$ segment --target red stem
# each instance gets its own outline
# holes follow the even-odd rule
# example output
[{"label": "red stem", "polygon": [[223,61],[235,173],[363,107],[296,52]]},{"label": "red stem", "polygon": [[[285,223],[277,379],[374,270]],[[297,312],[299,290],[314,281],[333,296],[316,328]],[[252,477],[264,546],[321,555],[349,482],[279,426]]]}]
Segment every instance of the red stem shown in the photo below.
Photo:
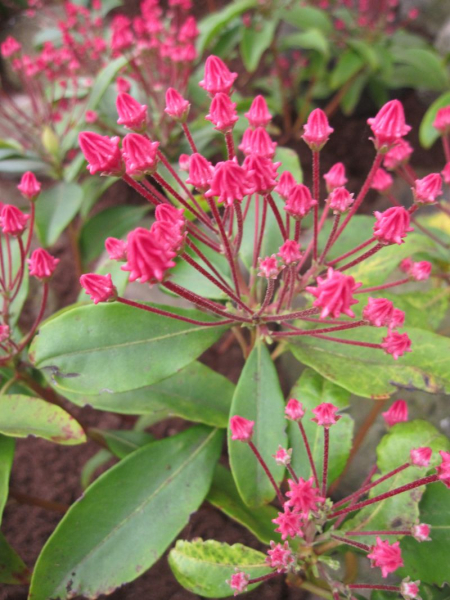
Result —
[{"label": "red stem", "polygon": [[235,156],[235,150],[233,136],[232,132],[229,132],[225,134],[226,143],[228,156],[228,160],[232,160]]},{"label": "red stem", "polygon": [[385,535],[412,535],[411,530],[392,530],[388,531],[346,531],[345,534],[347,536],[361,536],[374,535],[378,536]]},{"label": "red stem", "polygon": [[234,242],[236,256],[238,254],[241,244],[243,236],[243,218],[241,206],[239,201],[235,200],[234,204],[237,223],[238,230],[236,238]]},{"label": "red stem", "polygon": [[366,552],[369,552],[371,548],[368,545],[364,544],[354,541],[332,534],[331,537],[332,538],[343,543],[362,550]]},{"label": "red stem", "polygon": [[282,506],[284,505],[285,500],[269,469],[261,455],[254,444],[250,439],[248,443],[252,450],[263,469],[270,481],[273,487]]},{"label": "red stem", "polygon": [[341,214],[339,213],[335,215],[335,216],[331,232],[329,236],[328,240],[322,253],[319,259],[319,264],[323,263],[326,257],[327,253],[333,242],[333,240],[340,222]]},{"label": "red stem", "polygon": [[[373,237],[359,245],[353,249],[333,260],[328,262],[326,266],[332,266],[350,256],[363,249],[375,241],[376,241],[376,237]],[[331,246],[333,242],[329,245]]]},{"label": "red stem", "polygon": [[284,226],[282,217],[272,195],[269,192],[265,197],[274,215],[278,225],[284,241],[287,239],[286,234],[285,226]]},{"label": "red stem", "polygon": [[33,337],[43,317],[48,296],[49,287],[48,282],[44,282],[43,293],[39,312],[31,329],[24,340],[20,343],[15,354],[19,354],[27,345]]},{"label": "red stem", "polygon": [[318,476],[311,450],[309,442],[303,425],[301,421],[298,421],[299,430],[300,430],[308,458],[315,482],[317,489],[320,488]]},{"label": "red stem", "polygon": [[347,588],[352,589],[367,589],[378,590],[391,591],[399,593],[400,591],[400,587],[398,586],[389,585],[375,584],[348,584]]},{"label": "red stem", "polygon": [[194,153],[198,153],[198,151],[188,126],[187,123],[183,123],[182,126],[184,132],[189,144],[191,148]]},{"label": "red stem", "polygon": [[329,428],[324,426],[324,451],[323,466],[322,489],[322,496],[326,499],[327,485],[328,472],[329,454]]},{"label": "red stem", "polygon": [[317,261],[318,233],[319,233],[318,224],[319,197],[320,191],[320,153],[317,151],[313,151],[313,196],[316,201],[316,203],[313,208],[314,213],[313,214],[314,221],[313,226],[313,260]]},{"label": "red stem", "polygon": [[224,247],[227,259],[229,263],[237,296],[240,297],[240,291],[239,282],[237,274],[237,270],[229,240],[225,231],[224,226],[214,199],[208,197],[208,202],[215,220],[218,226],[220,234]]},{"label": "red stem", "polygon": [[289,337],[302,336],[315,335],[325,333],[351,329],[367,325],[367,323],[364,319],[356,322],[347,324],[343,324],[335,327],[331,327],[314,330],[305,330],[297,329],[291,332],[274,332],[272,336],[281,337]]},{"label": "red stem", "polygon": [[342,272],[362,262],[376,253],[384,247],[384,245],[378,242],[375,246],[359,257],[348,263],[338,268],[341,273]]},{"label": "red stem", "polygon": [[362,293],[366,293],[386,289],[400,285],[405,284],[411,281],[409,277],[393,282],[377,286],[375,286],[367,288],[361,288],[357,290],[354,292],[355,294]]}]

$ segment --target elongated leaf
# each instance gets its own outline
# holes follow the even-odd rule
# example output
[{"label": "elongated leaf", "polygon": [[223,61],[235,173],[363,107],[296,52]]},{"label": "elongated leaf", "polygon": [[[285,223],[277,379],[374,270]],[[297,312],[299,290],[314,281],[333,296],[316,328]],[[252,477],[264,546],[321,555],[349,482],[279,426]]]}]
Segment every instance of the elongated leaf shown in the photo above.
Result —
[{"label": "elongated leaf", "polygon": [[83,429],[74,418],[58,406],[49,403],[39,398],[21,395],[2,395],[0,399],[0,432],[6,436],[22,438],[31,435],[43,438],[53,442],[65,445],[73,445],[84,443],[86,439]]},{"label": "elongated leaf", "polygon": [[83,202],[80,209],[80,213],[83,219],[86,219],[90,211],[101,196],[111,185],[117,181],[117,178],[111,177],[89,177],[81,183],[83,191]]},{"label": "elongated leaf", "polygon": [[[209,598],[218,598],[229,597],[232,592],[227,582],[236,569],[244,571],[252,578],[260,577],[270,572],[270,568],[265,564],[265,555],[260,552],[239,544],[230,545],[212,540],[198,540],[190,542],[179,540],[169,555],[169,564],[176,578],[181,585],[193,593]],[[258,584],[249,585],[248,590],[254,589]]]},{"label": "elongated leaf", "polygon": [[[255,422],[253,438],[253,442],[264,459],[277,483],[283,479],[284,468],[276,465],[272,455],[277,451],[278,445],[285,447],[286,440],[284,410],[284,401],[277,373],[267,348],[261,343],[257,343],[247,360],[236,388],[231,407],[231,416],[238,415]],[[275,492],[269,480],[248,445],[237,441],[232,441],[229,434],[229,451],[231,470],[241,497],[248,506],[257,507],[269,502],[274,498]]]},{"label": "elongated leaf", "polygon": [[[41,325],[39,333],[33,341],[31,356],[37,368],[45,370],[51,377],[51,382],[58,390],[81,394],[118,393],[156,383],[170,376],[191,362],[221,336],[225,328],[194,325],[143,311],[118,303],[80,306],[58,313]],[[214,322],[211,318],[196,310],[176,309],[170,307],[171,311],[196,319]]]},{"label": "elongated leaf", "polygon": [[[29,289],[29,270],[25,269],[22,283],[16,296],[10,306],[10,326],[16,325],[20,317],[22,308],[27,298]],[[20,247],[16,239],[10,239],[10,243],[12,263],[12,269],[13,277],[15,277],[19,270],[21,263],[21,258]],[[4,237],[1,241],[3,254],[4,257],[8,256],[7,245]]]},{"label": "elongated leaf", "polygon": [[448,87],[449,79],[443,60],[434,51],[420,48],[400,48],[392,52],[395,65],[391,86],[395,88],[408,87],[427,89],[438,91],[443,91]]},{"label": "elongated leaf", "polygon": [[101,449],[95,454],[90,458],[89,458],[83,466],[80,477],[80,484],[83,490],[85,490],[91,484],[95,477],[95,472],[101,467],[105,465],[113,458],[113,454],[109,450]]},{"label": "elongated leaf", "polygon": [[[412,341],[412,352],[404,355],[396,361],[382,350],[337,343],[303,336],[301,340],[290,343],[290,348],[296,358],[317,371],[324,377],[359,396],[377,398],[388,397],[399,389],[421,390],[433,393],[450,393],[450,339],[421,329],[408,328],[407,332]],[[379,344],[385,334],[377,328],[368,328],[364,327],[350,332],[345,331],[339,332],[339,338]]]},{"label": "elongated leaf", "polygon": [[122,584],[133,580],[155,563],[188,521],[190,515],[202,502],[209,488],[215,464],[220,454],[221,433],[199,425],[173,437],[145,446],[130,455],[97,479],[86,491],[82,498],[71,507],[47,542],[37,562],[31,585],[30,596],[33,600],[64,599],[80,595],[94,599],[104,593],[108,594]]},{"label": "elongated leaf", "polygon": [[7,500],[9,491],[9,479],[14,456],[15,445],[15,441],[11,438],[0,435],[0,524],[2,520],[3,511]]},{"label": "elongated leaf", "polygon": [[1,532],[0,533],[0,583],[18,585],[24,585],[28,584],[30,577],[30,573],[27,567],[20,557],[10,545]]},{"label": "elongated leaf", "polygon": [[440,136],[438,130],[433,127],[433,123],[440,108],[450,105],[450,91],[448,91],[438,97],[430,106],[426,112],[421,123],[419,133],[419,138],[422,146],[429,149]]},{"label": "elongated leaf", "polygon": [[[300,399],[308,414],[302,422],[309,442],[319,479],[321,481],[323,469],[323,427],[319,427],[311,421],[312,415],[311,410],[323,402],[330,402],[340,409],[348,407],[350,395],[346,390],[331,383],[312,370],[306,369],[302,374],[291,392],[290,397]],[[333,428],[330,440],[328,483],[333,482],[342,472],[346,464],[352,446],[353,421],[347,414],[343,416]],[[292,465],[297,475],[306,479],[312,475],[304,443],[297,423],[289,421],[289,447],[293,448],[292,459]]]},{"label": "elongated leaf", "polygon": [[82,189],[79,185],[74,183],[60,182],[42,193],[36,205],[36,228],[41,243],[46,247],[53,245],[81,207],[83,199]]},{"label": "elongated leaf", "polygon": [[222,10],[217,11],[201,20],[199,24],[200,34],[197,41],[197,49],[200,57],[208,46],[226,27],[231,21],[243,13],[257,6],[257,0],[239,0],[225,6]]},{"label": "elongated leaf", "polygon": [[441,483],[437,483],[428,487],[419,505],[420,521],[431,526],[431,542],[419,543],[412,538],[404,538],[401,543],[402,555],[405,567],[404,571],[413,579],[419,578],[423,582],[435,584],[442,586],[450,582],[450,577],[448,557],[450,550],[450,490]]},{"label": "elongated leaf", "polygon": [[95,408],[125,414],[145,414],[154,415],[163,414],[165,418],[172,416],[177,416],[192,421],[223,428],[227,427],[230,406],[235,387],[229,380],[200,363],[195,361],[177,373],[156,384],[120,393],[112,393],[105,391],[99,395],[75,394],[71,392],[67,394],[68,398],[77,405],[89,405]]},{"label": "elongated leaf", "polygon": [[220,464],[217,464],[211,488],[208,494],[207,499],[211,504],[242,525],[250,531],[261,541],[267,545],[272,540],[280,541],[280,534],[274,532],[275,525],[271,521],[277,517],[277,510],[271,506],[264,506],[257,508],[249,508],[242,500],[236,488],[231,472]]},{"label": "elongated leaf", "polygon": [[329,52],[329,47],[327,38],[318,28],[313,28],[301,33],[295,33],[285,36],[282,40],[280,47],[281,50],[289,50],[293,48],[298,48],[310,50],[315,50],[326,57]]},{"label": "elongated leaf", "polygon": [[[414,448],[428,446],[435,452],[430,466],[434,466],[440,462],[438,450],[448,449],[450,445],[449,441],[432,424],[419,420],[397,424],[382,439],[377,448],[377,465],[381,473],[374,478],[384,475],[410,460],[410,450]],[[419,500],[425,488],[418,488],[409,492],[399,494],[375,504],[364,508],[351,519],[345,523],[343,529],[351,530],[357,527],[362,530],[379,530],[408,529],[419,519]],[[371,490],[369,497],[373,497],[416,480],[425,475],[423,469],[419,467],[408,467],[408,468],[382,483]],[[373,536],[363,537],[357,539],[365,543],[372,544],[374,540]]]},{"label": "elongated leaf", "polygon": [[89,431],[105,441],[112,454],[118,458],[122,459],[143,446],[154,441],[154,437],[150,434],[142,431],[126,430],[100,430],[92,427]]},{"label": "elongated leaf", "polygon": [[330,83],[331,88],[335,90],[339,88],[364,67],[364,61],[360,55],[352,50],[346,50],[340,57],[335,68],[331,74]]},{"label": "elongated leaf", "polygon": [[248,72],[252,73],[258,68],[261,59],[264,53],[269,47],[272,42],[278,22],[274,17],[271,20],[263,21],[259,28],[250,27],[243,30],[240,46],[241,54],[244,65]]},{"label": "elongated leaf", "polygon": [[290,25],[292,25],[302,30],[308,29],[314,27],[320,29],[323,33],[327,34],[331,32],[333,28],[331,20],[328,16],[325,11],[309,6],[302,6],[294,5],[292,8],[284,9],[282,13],[282,18]]}]

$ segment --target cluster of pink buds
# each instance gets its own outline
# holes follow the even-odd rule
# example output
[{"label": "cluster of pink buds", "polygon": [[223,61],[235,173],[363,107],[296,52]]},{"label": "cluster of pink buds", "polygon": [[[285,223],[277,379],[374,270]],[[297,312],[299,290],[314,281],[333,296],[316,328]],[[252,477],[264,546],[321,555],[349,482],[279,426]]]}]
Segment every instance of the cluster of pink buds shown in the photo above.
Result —
[{"label": "cluster of pink buds", "polygon": [[[117,78],[118,91],[128,92],[134,83],[144,96],[150,97],[160,119],[163,115],[165,87],[172,83],[184,92],[197,55],[195,45],[198,31],[195,19],[189,14],[192,7],[191,0],[181,2],[170,0],[168,10],[163,9],[159,0],[142,0],[139,15],[131,19],[122,14],[117,14],[109,21],[103,20],[101,0],[95,0],[91,9],[68,1],[63,4],[64,15],[49,6],[42,6],[41,10],[60,32],[61,43],[45,42],[40,52],[31,55],[24,52],[20,43],[10,35],[0,46],[2,58],[9,60],[29,100],[30,106],[25,109],[16,102],[15,98],[3,92],[0,104],[1,126],[5,133],[18,141],[27,149],[31,148],[45,159],[50,148],[41,146],[41,133],[43,124],[63,138],[80,122],[95,123],[99,129],[110,130],[109,124],[94,110],[86,110],[90,90],[99,71],[117,57],[122,56],[128,60]],[[61,123],[57,130],[54,123]]]},{"label": "cluster of pink buds", "polygon": [[[330,572],[320,558],[325,552],[343,544],[366,553],[372,568],[380,568],[383,579],[404,566],[399,541],[403,536],[410,536],[419,542],[430,541],[431,527],[424,523],[416,523],[408,529],[396,529],[385,531],[368,531],[361,528],[340,531],[339,527],[347,515],[402,493],[411,492],[419,487],[439,481],[450,488],[450,452],[440,451],[441,461],[433,474],[424,476],[412,482],[377,495],[371,492],[380,484],[411,467],[420,467],[429,471],[433,452],[429,447],[412,448],[408,462],[377,478],[375,466],[360,488],[338,502],[333,502],[328,495],[328,476],[330,431],[340,418],[337,407],[330,403],[322,403],[312,410],[314,416],[311,420],[324,430],[322,476],[320,480],[303,422],[306,411],[298,399],[292,398],[286,403],[285,414],[287,419],[298,424],[308,458],[311,475],[308,479],[298,477],[291,463],[292,449],[285,449],[280,446],[274,457],[276,463],[287,468],[289,477],[281,489],[276,483],[270,469],[253,442],[255,423],[240,416],[230,418],[231,439],[248,444],[273,486],[279,503],[279,514],[273,521],[278,527],[274,530],[281,535],[282,543],[270,542],[266,562],[273,570],[266,575],[253,579],[243,571],[235,572],[228,582],[235,595],[246,591],[249,585],[271,579],[281,573],[295,573],[306,576],[313,568],[328,585],[335,600],[349,597],[358,590],[382,590],[396,592],[402,595],[405,600],[419,599],[419,581],[412,582],[409,577],[404,578],[399,585],[360,583],[345,584],[337,580],[335,572]],[[399,400],[383,415],[390,426],[407,419],[407,408],[404,400]],[[374,537],[374,544],[368,545],[355,540],[357,536]],[[369,491],[370,497],[363,500]]]},{"label": "cluster of pink buds", "polygon": [[[18,188],[24,198],[30,203],[30,214],[25,213],[13,205],[0,203],[0,296],[2,300],[2,318],[0,326],[0,347],[3,352],[0,358],[0,365],[8,365],[14,357],[18,356],[31,340],[43,316],[48,296],[48,280],[52,276],[59,261],[42,248],[38,248],[30,253],[35,215],[35,202],[40,193],[41,185],[32,172],[26,172],[22,177]],[[27,269],[31,275],[44,284],[40,309],[33,325],[28,333],[18,342],[14,341],[13,337],[12,320],[16,321],[18,316],[14,311],[14,302],[19,294],[24,280],[25,273]]]},{"label": "cluster of pink buds", "polygon": [[[364,201],[383,164],[411,181],[412,173],[407,163],[411,150],[404,137],[409,131],[401,103],[396,100],[389,102],[369,121],[376,153],[372,167],[359,192],[348,191],[344,164],[338,163],[321,177],[320,154],[333,132],[323,111],[317,108],[308,117],[303,136],[313,155],[312,188],[300,182],[276,160],[276,145],[267,131],[271,116],[264,98],[257,95],[245,116],[249,124],[238,146],[232,133],[238,116],[232,96],[236,75],[215,55],[206,60],[204,77],[199,84],[211,97],[210,111],[206,117],[225,139],[228,157],[214,165],[198,151],[189,127],[189,103],[175,87],[167,90],[165,111],[184,132],[191,150],[180,158],[181,172],[174,166],[148,132],[147,107],[125,92],[117,97],[118,122],[133,132],[123,136],[107,137],[91,131],[80,134],[80,145],[88,162],[89,172],[119,176],[155,207],[156,222],[149,230],[139,228],[129,234],[127,240],[108,240],[106,246],[111,259],[127,261],[122,269],[130,271],[130,281],[159,284],[220,320],[207,322],[207,327],[219,324],[241,325],[244,329],[257,328],[262,336],[278,342],[290,337],[305,336],[381,350],[396,360],[412,349],[408,333],[399,330],[404,326],[405,316],[391,301],[378,295],[382,290],[430,277],[431,265],[426,262],[403,261],[399,267],[406,275],[395,281],[367,288],[348,271],[387,247],[401,245],[412,230],[416,211],[423,203],[437,202],[439,186],[435,175],[426,183],[413,177],[411,208],[406,209],[390,194],[395,205],[382,212],[376,212],[372,231],[365,242],[335,258],[329,258],[330,252]],[[218,289],[218,302],[202,296],[171,280],[176,256],[186,262]],[[118,297],[109,276],[95,275],[98,294],[82,278],[82,283],[95,301],[117,300],[142,309],[178,319],[179,315]],[[368,343],[340,334],[361,327],[386,328],[378,343]],[[244,236],[253,242],[253,252],[247,259],[250,269],[246,272],[240,259]],[[216,268],[213,253],[224,255],[228,263],[230,278]],[[312,239],[304,246],[302,225],[306,219],[312,220]],[[264,243],[270,226],[280,241],[269,249]],[[328,216],[332,218],[331,232],[324,236],[324,226]],[[363,293],[371,293],[366,305],[361,307],[358,298]],[[253,224],[249,225],[249,214],[253,215]]]}]

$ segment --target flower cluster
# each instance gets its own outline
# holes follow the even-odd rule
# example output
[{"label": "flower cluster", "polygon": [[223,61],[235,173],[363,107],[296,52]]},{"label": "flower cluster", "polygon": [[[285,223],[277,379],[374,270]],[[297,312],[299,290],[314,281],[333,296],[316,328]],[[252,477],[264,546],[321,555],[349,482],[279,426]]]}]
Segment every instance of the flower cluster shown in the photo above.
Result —
[{"label": "flower cluster", "polygon": [[[404,326],[405,315],[389,300],[378,295],[382,290],[427,278],[432,270],[429,262],[399,261],[400,268],[407,276],[395,281],[372,287],[364,287],[348,270],[388,247],[401,245],[412,230],[417,209],[425,203],[434,202],[439,206],[440,175],[429,176],[427,184],[414,178],[411,208],[406,209],[388,192],[394,206],[382,212],[376,211],[373,229],[366,242],[331,259],[330,254],[380,174],[381,164],[405,174],[410,151],[404,137],[409,131],[401,103],[397,100],[389,101],[369,122],[376,152],[373,165],[359,193],[347,191],[345,166],[339,162],[323,175],[327,193],[321,192],[320,153],[333,131],[324,112],[317,108],[308,117],[303,138],[311,149],[313,160],[313,183],[311,188],[300,182],[276,158],[277,146],[267,131],[271,116],[264,98],[257,95],[245,115],[248,125],[237,148],[232,131],[239,117],[232,96],[236,76],[217,56],[208,56],[200,86],[210,95],[211,105],[206,117],[225,138],[228,157],[214,165],[199,152],[190,131],[188,121],[189,103],[175,87],[167,90],[165,112],[184,130],[191,152],[180,157],[180,171],[173,165],[147,131],[147,107],[125,93],[119,94],[117,101],[118,121],[132,131],[121,138],[104,136],[94,132],[82,132],[79,142],[91,172],[120,176],[155,207],[156,222],[149,231],[139,227],[128,235],[127,241],[108,240],[106,246],[111,258],[127,261],[122,269],[130,271],[130,281],[159,284],[222,320],[209,322],[208,326],[224,323],[259,329],[260,334],[275,341],[297,336],[306,336],[381,350],[396,360],[412,349],[407,332],[398,331]],[[185,261],[219,290],[214,301],[178,284],[172,272],[176,256]],[[340,333],[360,327],[386,328],[386,332],[377,343],[364,342]],[[113,285],[103,277],[109,296],[91,294],[95,302],[117,298]],[[214,254],[223,254],[228,262],[229,276],[217,269]],[[308,219],[312,226],[312,238],[303,249],[302,226]],[[118,297],[119,301],[146,310],[159,310]],[[270,239],[279,239],[278,244],[268,248],[264,243],[270,229]],[[332,217],[331,231],[324,236],[324,226],[328,216]],[[361,307],[358,296],[371,293],[366,305]],[[249,273],[242,268],[241,252],[247,252],[244,262],[249,265]],[[250,238],[253,244],[250,254],[246,243]],[[190,218],[183,219],[181,207]],[[180,317],[167,311],[167,316]]]},{"label": "flower cluster", "polygon": [[[0,347],[2,351],[0,358],[0,365],[8,365],[12,359],[20,354],[30,341],[43,317],[48,295],[48,280],[53,274],[59,261],[42,248],[38,248],[30,253],[35,215],[35,202],[40,194],[41,184],[32,172],[26,172],[17,187],[30,206],[30,214],[25,213],[14,205],[0,203],[0,296],[2,303],[2,318],[0,326]],[[17,344],[13,338],[13,325],[16,321],[18,316],[14,314],[14,303],[22,288],[27,268],[30,275],[43,283],[43,291],[40,309],[35,321],[28,333]]]},{"label": "flower cluster", "polygon": [[[253,580],[244,570],[235,572],[228,582],[235,595],[246,591],[250,584],[273,578],[281,573],[307,574],[313,566],[329,586],[335,599],[350,597],[352,591],[368,589],[387,590],[400,593],[406,600],[418,598],[420,581],[411,582],[409,577],[404,578],[399,586],[392,585],[355,583],[345,584],[337,580],[335,573],[327,570],[325,561],[321,563],[322,549],[330,549],[344,544],[365,552],[372,568],[380,568],[383,579],[404,566],[399,539],[409,535],[419,542],[430,541],[431,526],[418,522],[408,529],[396,529],[385,531],[368,531],[361,528],[339,531],[339,527],[346,516],[360,509],[428,484],[440,482],[450,488],[450,453],[440,451],[441,461],[434,474],[422,477],[410,483],[377,495],[372,492],[379,484],[412,467],[421,467],[429,470],[433,452],[428,446],[411,449],[409,461],[381,477],[376,478],[374,469],[359,489],[335,503],[328,496],[328,478],[330,431],[340,418],[337,407],[330,403],[322,403],[312,410],[314,416],[311,420],[324,429],[324,448],[321,481],[318,476],[318,465],[315,464],[303,423],[306,411],[301,402],[292,397],[285,406],[286,419],[296,422],[300,430],[308,458],[311,475],[307,480],[296,475],[291,463],[292,449],[285,449],[280,446],[274,457],[277,464],[285,466],[289,473],[285,492],[277,484],[253,441],[255,423],[239,416],[230,418],[231,439],[248,444],[271,481],[280,505],[278,515],[272,522],[278,527],[274,530],[281,535],[282,543],[271,540],[265,563],[273,570],[266,575]],[[407,408],[404,400],[399,400],[383,415],[390,426],[407,418]],[[374,543],[369,545],[353,540],[357,536],[374,537]],[[361,500],[368,492],[371,492],[369,499]],[[394,537],[395,542],[390,542],[389,537]]]}]

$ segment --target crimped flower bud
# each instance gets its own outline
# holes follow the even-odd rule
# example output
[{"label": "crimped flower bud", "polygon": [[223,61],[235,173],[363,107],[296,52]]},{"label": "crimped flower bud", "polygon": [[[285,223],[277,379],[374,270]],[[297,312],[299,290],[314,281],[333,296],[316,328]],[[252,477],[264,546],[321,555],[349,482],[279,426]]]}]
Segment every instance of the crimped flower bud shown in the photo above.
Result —
[{"label": "crimped flower bud", "polygon": [[428,467],[430,463],[432,455],[432,449],[428,447],[418,447],[420,448],[411,449],[410,454],[410,461],[412,465],[417,466],[424,467]]},{"label": "crimped flower bud", "polygon": [[345,168],[344,164],[341,162],[337,162],[323,177],[326,182],[327,189],[328,193],[332,192],[336,188],[344,186],[348,181],[346,177]]},{"label": "crimped flower bud", "polygon": [[236,200],[241,202],[245,196],[254,193],[254,184],[250,174],[233,160],[220,162],[215,166],[210,185],[210,190],[204,195],[207,197],[218,197],[218,202],[223,202],[230,207]]},{"label": "crimped flower bud", "polygon": [[230,422],[229,422],[231,433],[231,439],[235,441],[239,441],[246,442],[250,441],[253,434],[254,422],[237,415],[230,418]]},{"label": "crimped flower bud", "polygon": [[297,263],[301,259],[300,244],[294,240],[286,240],[280,248],[277,254],[282,260],[285,265],[289,265]]},{"label": "crimped flower bud", "polygon": [[381,568],[383,578],[387,577],[389,573],[391,573],[403,566],[400,547],[400,542],[395,542],[391,544],[387,541],[382,541],[380,537],[376,537],[376,544],[372,547],[371,552],[367,555],[370,560],[371,558],[371,566]]},{"label": "crimped flower bud", "polygon": [[278,260],[275,254],[272,255],[263,259],[259,257],[259,269],[258,276],[267,278],[268,279],[276,279],[283,268],[283,266],[278,264]]},{"label": "crimped flower bud", "polygon": [[189,176],[185,183],[192,185],[200,191],[204,192],[209,189],[211,180],[214,172],[214,168],[210,162],[200,154],[195,153],[191,155],[189,162]]},{"label": "crimped flower bud", "polygon": [[24,213],[16,207],[12,205],[2,205],[1,212],[0,222],[3,234],[9,234],[13,236],[19,236],[22,234],[26,227],[27,222],[30,217],[30,215]]},{"label": "crimped flower bud", "polygon": [[388,427],[392,427],[396,424],[402,422],[408,422],[408,407],[406,401],[401,399],[397,399],[391,406],[388,410],[382,413],[385,422]]},{"label": "crimped flower bud", "polygon": [[288,402],[285,408],[285,415],[287,419],[295,421],[299,421],[304,417],[305,411],[301,402],[294,398],[291,398]]},{"label": "crimped flower bud", "polygon": [[389,245],[394,243],[399,244],[404,243],[402,238],[406,237],[407,233],[415,230],[409,226],[410,222],[410,216],[408,211],[402,207],[392,207],[382,213],[375,211],[376,222],[373,229],[374,235],[381,243]]},{"label": "crimped flower bud", "polygon": [[283,208],[289,215],[296,219],[300,219],[306,216],[317,203],[317,201],[312,198],[309,188],[302,184],[296,184],[291,190],[285,206]]},{"label": "crimped flower bud", "polygon": [[349,193],[345,187],[336,187],[331,193],[329,197],[329,207],[333,210],[335,214],[342,213],[348,210],[353,203],[354,199],[353,194]]},{"label": "crimped flower bud", "polygon": [[393,180],[392,176],[383,169],[379,168],[375,173],[370,187],[375,190],[381,193],[387,193],[391,188],[393,184]]},{"label": "crimped flower bud", "polygon": [[304,127],[304,133],[302,137],[313,151],[320,151],[328,140],[330,135],[335,130],[329,126],[328,120],[326,114],[321,109],[317,108],[311,112]]},{"label": "crimped flower bud", "polygon": [[411,341],[409,337],[406,333],[401,334],[396,331],[389,331],[388,335],[384,338],[381,345],[387,354],[391,354],[396,361],[402,355],[407,352],[411,352]]},{"label": "crimped flower bud", "polygon": [[419,580],[412,582],[409,577],[404,579],[401,583],[400,588],[400,594],[403,596],[404,600],[421,600],[419,595],[420,589],[419,591],[419,586],[421,582]]},{"label": "crimped flower bud", "polygon": [[327,428],[336,423],[342,417],[336,414],[339,408],[330,403],[326,403],[322,403],[312,410],[312,411],[315,416],[311,421],[316,422],[318,426],[323,426]]},{"label": "crimped flower bud", "polygon": [[55,270],[57,265],[60,261],[59,259],[52,256],[45,250],[41,248],[34,250],[31,256],[27,261],[28,262],[30,275],[34,276],[42,281],[48,280],[52,275]]},{"label": "crimped flower bud", "polygon": [[257,95],[254,99],[249,110],[245,115],[249,122],[251,127],[255,128],[262,127],[267,127],[273,116],[269,112],[266,101],[262,95]]},{"label": "crimped flower bud", "polygon": [[226,583],[227,583],[233,591],[235,596],[246,591],[248,586],[249,581],[249,577],[246,573],[242,572],[237,572],[232,574],[229,581],[228,579]]},{"label": "crimped flower bud", "polygon": [[431,540],[430,535],[430,525],[423,523],[412,526],[411,531],[413,537],[419,542],[429,541]]},{"label": "crimped flower bud", "polygon": [[149,230],[142,228],[137,228],[128,234],[127,239],[127,263],[121,267],[122,270],[130,272],[129,280],[132,282],[137,280],[141,283],[148,283],[153,284],[164,280],[167,271],[176,265],[172,260],[177,254],[169,248],[161,245],[155,238]]},{"label": "crimped flower bud", "polygon": [[166,113],[173,118],[179,121],[184,122],[187,118],[190,108],[190,104],[178,91],[173,88],[168,88],[165,95],[166,103],[165,113]]},{"label": "crimped flower bud", "polygon": [[433,127],[439,131],[442,135],[446,134],[450,132],[450,106],[445,106],[447,107],[440,108],[437,112],[435,119],[433,123]]},{"label": "crimped flower bud", "polygon": [[29,171],[23,174],[20,182],[17,188],[21,193],[24,197],[31,201],[35,200],[39,194],[41,189],[41,184],[32,172]]},{"label": "crimped flower bud", "polygon": [[436,471],[439,479],[444,483],[444,485],[450,489],[450,452],[444,451],[439,451],[441,458],[441,464],[436,467]]},{"label": "crimped flower bud", "polygon": [[281,164],[280,162],[274,163],[268,158],[264,156],[256,155],[251,154],[245,158],[243,166],[252,176],[255,192],[262,195],[266,195],[271,192],[272,192],[276,185],[277,170]]},{"label": "crimped flower bud", "polygon": [[274,541],[270,541],[270,548],[267,552],[266,562],[272,569],[276,569],[278,573],[286,573],[295,562],[295,558],[287,540],[284,544],[278,543],[277,545]]},{"label": "crimped flower bud", "polygon": [[278,465],[282,466],[286,466],[290,464],[291,460],[292,453],[292,449],[284,449],[280,444],[276,453],[276,454],[272,455]]},{"label": "crimped flower bud", "polygon": [[204,78],[198,84],[210,94],[224,93],[228,95],[234,82],[237,77],[237,73],[230,72],[224,62],[217,56],[212,55],[207,58],[205,63]]},{"label": "crimped flower bud", "polygon": [[93,132],[83,132],[79,134],[79,141],[80,147],[88,163],[88,169],[91,175],[99,173],[110,175],[120,175],[123,171],[123,164],[119,146],[120,142],[120,138],[116,136],[111,138],[107,136],[103,136]]},{"label": "crimped flower bud", "polygon": [[277,144],[271,140],[270,136],[264,128],[260,127],[253,129],[247,129],[244,133],[241,144],[239,145],[239,149],[247,155],[254,154],[264,156],[268,158],[272,158],[274,157]]},{"label": "crimped flower bud", "polygon": [[156,171],[158,159],[157,155],[158,151],[159,142],[152,142],[145,136],[135,133],[129,133],[123,139],[123,157],[125,162],[127,174],[134,177],[141,177],[147,174],[151,174]]},{"label": "crimped flower bud", "polygon": [[235,124],[238,120],[236,109],[236,103],[232,102],[228,94],[218,93],[213,97],[210,107],[209,114],[206,115],[205,119],[210,121],[216,126],[213,128],[225,134],[231,132]]},{"label": "crimped flower bud", "polygon": [[306,290],[316,297],[313,306],[322,308],[321,318],[325,318],[331,315],[336,319],[342,314],[352,317],[355,316],[350,307],[359,302],[353,298],[353,294],[362,284],[356,283],[353,277],[334,270],[330,267],[327,272],[327,278],[317,277],[317,287],[307,287]]},{"label": "crimped flower bud", "polygon": [[88,274],[85,274],[80,277],[80,283],[95,304],[115,300],[117,297],[117,291],[112,282],[110,273],[105,276],[93,273]]},{"label": "crimped flower bud", "polygon": [[117,97],[116,102],[116,106],[119,117],[117,121],[118,124],[137,131],[141,131],[147,126],[147,105],[143,105],[127,93],[120,93]]},{"label": "crimped flower bud", "polygon": [[15,54],[19,53],[22,47],[20,43],[16,39],[9,35],[0,45],[0,53],[3,58],[8,58]]},{"label": "crimped flower bud", "polygon": [[363,309],[363,318],[369,322],[372,326],[379,327],[389,326],[392,320],[394,310],[394,306],[392,302],[384,298],[375,298],[369,297],[367,306]]},{"label": "crimped flower bud", "polygon": [[127,246],[125,241],[112,237],[108,237],[105,241],[105,248],[111,260],[124,261],[126,260],[126,252]]},{"label": "crimped flower bud", "polygon": [[410,157],[413,152],[413,148],[411,146],[407,141],[403,139],[399,139],[388,151],[384,156],[383,163],[386,169],[390,170],[394,170],[408,162]]},{"label": "crimped flower bud", "polygon": [[400,101],[396,100],[392,100],[384,105],[379,111],[375,117],[367,120],[375,136],[375,147],[379,150],[387,151],[389,148],[410,131],[411,127],[406,125],[403,107]]},{"label": "crimped flower bud", "polygon": [[286,201],[290,194],[294,186],[297,185],[297,182],[289,171],[284,171],[281,175],[279,179],[278,183],[275,189],[276,192]]},{"label": "crimped flower bud", "polygon": [[442,179],[440,174],[436,173],[432,173],[421,179],[415,180],[414,197],[416,203],[430,204],[435,202],[438,196],[442,196]]}]

